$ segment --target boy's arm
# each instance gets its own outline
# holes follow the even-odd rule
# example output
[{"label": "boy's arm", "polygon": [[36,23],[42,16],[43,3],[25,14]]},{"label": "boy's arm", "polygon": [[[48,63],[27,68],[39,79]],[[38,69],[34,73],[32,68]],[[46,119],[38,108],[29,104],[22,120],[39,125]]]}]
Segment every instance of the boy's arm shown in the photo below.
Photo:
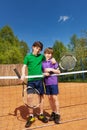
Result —
[{"label": "boy's arm", "polygon": [[51,72],[56,74],[60,74],[61,73],[58,67],[57,69],[51,68],[45,68],[44,72],[47,73],[51,73]]},{"label": "boy's arm", "polygon": [[60,74],[61,73],[59,69],[59,68],[55,69],[52,69],[51,72],[53,72],[55,74]]},{"label": "boy's arm", "polygon": [[25,77],[25,73],[26,67],[27,65],[24,64],[22,68],[22,73],[21,80],[24,81]]}]

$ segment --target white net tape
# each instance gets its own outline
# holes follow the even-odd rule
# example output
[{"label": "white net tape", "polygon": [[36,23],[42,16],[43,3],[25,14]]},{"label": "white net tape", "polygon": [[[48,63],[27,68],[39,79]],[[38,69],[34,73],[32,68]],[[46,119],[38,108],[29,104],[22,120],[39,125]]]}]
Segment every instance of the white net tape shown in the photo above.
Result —
[{"label": "white net tape", "polygon": [[[87,73],[87,70],[83,70],[85,71],[79,71],[67,72],[58,74],[54,74],[50,75],[52,76],[59,75],[57,76],[66,75],[76,74],[83,73]],[[0,79],[18,79],[18,77],[16,76],[0,76]],[[25,78],[31,78],[44,77],[44,72],[43,75],[37,75],[29,76],[25,76]]]}]

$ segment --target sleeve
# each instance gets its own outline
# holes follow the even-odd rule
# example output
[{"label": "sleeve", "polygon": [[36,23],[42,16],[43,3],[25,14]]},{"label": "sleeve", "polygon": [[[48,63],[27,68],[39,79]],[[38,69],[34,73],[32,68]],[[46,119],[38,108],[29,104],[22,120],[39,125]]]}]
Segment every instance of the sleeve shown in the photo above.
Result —
[{"label": "sleeve", "polygon": [[44,73],[44,70],[46,67],[44,62],[42,62],[42,69]]},{"label": "sleeve", "polygon": [[59,67],[58,63],[55,63],[54,68],[55,69],[57,69]]},{"label": "sleeve", "polygon": [[42,61],[45,61],[46,59],[44,55],[43,56]]}]

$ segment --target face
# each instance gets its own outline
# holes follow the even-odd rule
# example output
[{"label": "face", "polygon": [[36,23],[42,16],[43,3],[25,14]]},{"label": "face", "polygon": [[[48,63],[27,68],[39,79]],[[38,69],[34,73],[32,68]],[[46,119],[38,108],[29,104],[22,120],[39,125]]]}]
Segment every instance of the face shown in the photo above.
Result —
[{"label": "face", "polygon": [[48,60],[52,58],[52,54],[50,53],[46,53],[44,54],[46,58],[46,60]]},{"label": "face", "polygon": [[36,55],[40,53],[41,49],[41,48],[36,46],[34,47],[33,45],[32,50],[33,48],[33,54]]}]

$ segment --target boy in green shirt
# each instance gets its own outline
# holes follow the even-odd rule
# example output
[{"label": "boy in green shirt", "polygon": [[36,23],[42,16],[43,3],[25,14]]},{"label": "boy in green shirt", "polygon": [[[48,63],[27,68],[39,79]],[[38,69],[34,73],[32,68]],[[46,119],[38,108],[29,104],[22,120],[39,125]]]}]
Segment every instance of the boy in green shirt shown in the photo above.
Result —
[{"label": "boy in green shirt", "polygon": [[[41,54],[40,55],[40,50],[41,52],[43,48],[43,44],[39,41],[35,42],[34,42],[32,46],[32,53],[31,53],[26,56],[25,56],[24,60],[24,64],[22,68],[22,73],[21,80],[24,81],[25,75],[25,70],[27,66],[28,68],[28,73],[29,77],[31,74],[31,76],[36,75],[42,75],[42,61],[46,60],[45,59],[45,56]],[[39,114],[38,119],[45,123],[49,122],[48,121],[48,120],[44,114],[43,113],[43,108],[44,92],[43,80],[44,79],[40,78],[36,77],[38,78],[29,78],[28,81],[27,86],[35,87],[40,93],[41,97],[40,112],[40,116]],[[27,127],[31,126],[31,125],[35,120],[35,118],[33,114],[33,109],[29,109],[29,117],[26,123],[25,127]]]}]

